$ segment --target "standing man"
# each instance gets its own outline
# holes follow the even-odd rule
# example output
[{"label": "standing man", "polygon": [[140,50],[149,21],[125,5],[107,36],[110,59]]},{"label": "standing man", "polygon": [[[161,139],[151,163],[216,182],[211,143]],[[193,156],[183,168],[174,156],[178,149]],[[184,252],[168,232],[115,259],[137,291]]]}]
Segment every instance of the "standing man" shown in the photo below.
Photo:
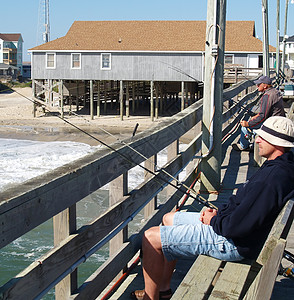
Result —
[{"label": "standing man", "polygon": [[294,166],[293,153],[291,149],[294,145],[294,125],[292,121],[284,117],[275,116],[266,120],[260,129],[255,132],[259,135],[256,139],[260,155],[268,159],[258,171],[238,189],[237,193],[229,198],[227,203],[223,205],[217,210],[207,208],[203,213],[183,212],[171,212],[163,216],[163,226],[152,227],[145,232],[142,242],[143,260],[143,272],[145,284],[145,289],[132,292],[131,297],[135,299],[151,300],[164,299],[170,299],[172,295],[170,287],[170,282],[177,258],[196,258],[199,254],[211,256],[220,260],[233,261],[239,261],[245,258],[256,259],[263,246],[276,218],[287,201],[294,196]]},{"label": "standing man", "polygon": [[283,105],[283,100],[282,96],[279,91],[272,87],[272,80],[267,76],[261,76],[258,80],[254,81],[258,88],[258,92],[264,93],[260,101],[259,112],[253,117],[248,121],[244,120],[240,121],[241,126],[241,134],[239,143],[232,145],[233,149],[237,151],[250,151],[250,144],[249,140],[251,139],[253,133],[252,130],[260,128],[260,127],[265,120],[271,116],[285,116],[285,113]]}]

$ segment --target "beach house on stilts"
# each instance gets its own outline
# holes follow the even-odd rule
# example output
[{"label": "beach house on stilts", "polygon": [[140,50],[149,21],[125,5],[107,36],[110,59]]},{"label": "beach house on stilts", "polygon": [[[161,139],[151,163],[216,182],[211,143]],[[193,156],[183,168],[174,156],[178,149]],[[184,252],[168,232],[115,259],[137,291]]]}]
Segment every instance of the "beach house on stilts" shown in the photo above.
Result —
[{"label": "beach house on stilts", "polygon": [[[75,105],[75,110],[86,109],[86,113],[91,115],[91,119],[104,113],[119,113],[121,118],[131,114],[135,115],[139,103],[145,103],[151,118],[166,115],[177,106],[181,110],[198,99],[202,97],[202,90],[204,71],[204,53],[206,37],[206,21],[75,21],[65,36],[31,49],[32,59],[33,96],[46,101],[50,105],[59,105],[63,111],[64,104]],[[229,84],[258,75],[262,69],[262,42],[255,36],[255,25],[253,21],[226,21],[225,69],[224,83]],[[274,63],[273,56],[276,49],[270,46],[271,60],[271,67]],[[53,90],[58,91],[57,95],[53,96]]]}]

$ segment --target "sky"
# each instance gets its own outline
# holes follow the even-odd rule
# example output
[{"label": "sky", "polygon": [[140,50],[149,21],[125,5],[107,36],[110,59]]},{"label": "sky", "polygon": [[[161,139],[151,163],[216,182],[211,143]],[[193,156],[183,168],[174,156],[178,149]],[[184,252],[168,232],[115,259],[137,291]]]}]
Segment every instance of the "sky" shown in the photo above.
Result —
[{"label": "sky", "polygon": [[[150,0],[146,1],[140,0],[85,0],[81,1],[75,0],[49,0],[50,40],[62,37],[66,34],[73,22],[79,20],[83,21],[104,20],[206,20],[207,10],[207,1],[199,0]],[[42,39],[41,34],[42,30],[41,26],[44,20],[39,12],[40,3],[42,4],[45,0],[16,0],[14,1],[2,1],[1,8],[2,13],[0,20],[0,33],[21,33],[24,41],[24,46],[23,61],[30,61],[30,57],[27,50],[38,45]],[[262,0],[227,0],[227,5],[226,20],[251,20],[255,21],[256,35],[262,40]],[[270,44],[276,47],[276,22],[277,0],[268,0],[269,12],[269,34]],[[294,0],[290,0],[288,8],[288,14],[287,35],[291,36],[294,35]],[[280,35],[284,35],[285,4],[287,0],[280,0]]]}]

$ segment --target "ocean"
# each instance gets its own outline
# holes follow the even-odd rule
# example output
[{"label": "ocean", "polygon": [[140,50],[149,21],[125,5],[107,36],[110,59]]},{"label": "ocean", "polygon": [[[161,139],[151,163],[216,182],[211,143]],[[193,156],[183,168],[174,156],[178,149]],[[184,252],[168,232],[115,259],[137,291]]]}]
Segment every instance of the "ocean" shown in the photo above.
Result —
[{"label": "ocean", "polygon": [[[26,140],[8,139],[0,139],[0,192],[8,188],[45,173],[53,169],[82,157],[96,150],[100,146],[90,146],[87,144],[75,142],[43,142]],[[39,258],[53,247],[53,229],[52,220],[49,220],[0,250],[0,286],[4,284],[21,271]],[[108,185],[107,185],[77,203],[77,227],[79,228],[88,223],[101,214],[108,208]],[[78,279],[80,284],[92,274],[108,257],[108,245],[105,245],[102,249],[97,252],[78,268]],[[144,175],[144,170],[136,165],[129,173],[128,179],[129,189],[133,189],[143,181]],[[158,154],[158,165],[161,166],[165,164],[167,160],[167,154],[165,149]],[[53,299],[54,289],[43,298],[46,299]],[[140,221],[141,216],[134,220],[133,225]],[[180,180],[185,174],[184,170],[180,175]],[[182,150],[186,145],[181,145]]]}]

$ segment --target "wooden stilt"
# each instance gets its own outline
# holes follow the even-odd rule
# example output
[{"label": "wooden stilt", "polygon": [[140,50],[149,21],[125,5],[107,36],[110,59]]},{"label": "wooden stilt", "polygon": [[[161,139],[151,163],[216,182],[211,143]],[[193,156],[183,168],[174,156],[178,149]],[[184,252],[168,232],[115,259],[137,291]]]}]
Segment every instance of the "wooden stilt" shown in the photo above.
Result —
[{"label": "wooden stilt", "polygon": [[63,80],[60,80],[59,88],[60,98],[61,115],[62,120],[64,117],[64,101],[63,97],[64,99],[63,92]]},{"label": "wooden stilt", "polygon": [[93,80],[90,80],[90,116],[92,121],[94,118],[94,104],[93,89]]},{"label": "wooden stilt", "polygon": [[120,81],[120,92],[119,96],[120,108],[120,119],[123,120],[123,81]]},{"label": "wooden stilt", "polygon": [[184,110],[185,106],[185,84],[182,80],[181,85],[181,111]]},{"label": "wooden stilt", "polygon": [[101,86],[100,81],[97,81],[97,117],[100,117],[100,105],[101,103],[100,94],[101,90],[100,92]]},{"label": "wooden stilt", "polygon": [[129,110],[130,112],[129,105],[129,84],[130,83],[126,82],[126,103],[125,101],[126,105],[126,117],[128,118],[130,115]]},{"label": "wooden stilt", "polygon": [[153,93],[153,86],[154,84],[152,80],[150,83],[150,111],[151,121],[154,121],[154,108]]}]

